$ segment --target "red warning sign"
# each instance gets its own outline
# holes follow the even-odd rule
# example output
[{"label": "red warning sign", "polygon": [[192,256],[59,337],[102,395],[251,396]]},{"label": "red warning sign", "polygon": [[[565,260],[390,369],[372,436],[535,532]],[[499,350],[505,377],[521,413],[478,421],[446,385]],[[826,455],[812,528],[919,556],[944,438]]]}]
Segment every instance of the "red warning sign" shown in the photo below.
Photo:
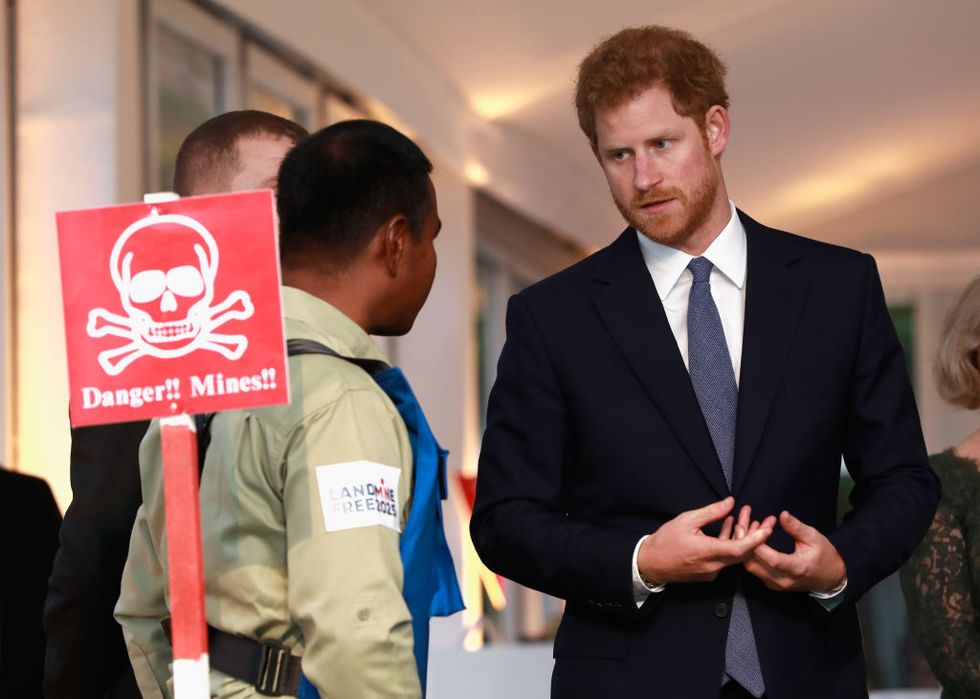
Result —
[{"label": "red warning sign", "polygon": [[125,421],[176,414],[209,412],[289,402],[273,196],[271,190],[182,199],[154,204],[136,204],[58,213],[57,219],[69,369],[71,423],[75,426]]}]

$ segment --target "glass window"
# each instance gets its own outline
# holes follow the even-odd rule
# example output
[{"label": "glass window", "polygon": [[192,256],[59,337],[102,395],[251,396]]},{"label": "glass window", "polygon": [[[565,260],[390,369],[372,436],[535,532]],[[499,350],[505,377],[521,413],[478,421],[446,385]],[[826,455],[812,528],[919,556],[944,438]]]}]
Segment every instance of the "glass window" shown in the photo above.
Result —
[{"label": "glass window", "polygon": [[253,85],[248,88],[246,103],[250,109],[255,109],[271,113],[304,125],[310,121],[310,115],[308,110],[301,108],[276,94],[266,90],[259,86]]},{"label": "glass window", "polygon": [[310,130],[314,129],[318,126],[317,111],[320,98],[320,87],[313,81],[306,78],[288,64],[256,45],[248,43],[246,53],[246,81],[247,85],[245,103],[247,107],[272,113],[296,122]]},{"label": "glass window", "polygon": [[156,149],[157,156],[156,189],[169,189],[173,180],[174,164],[179,147],[188,133],[210,117],[225,110],[225,100],[223,92],[223,65],[220,57],[161,25],[158,29],[157,46],[159,61],[157,92],[159,110]]},{"label": "glass window", "polygon": [[478,364],[478,376],[481,434],[486,426],[486,408],[490,390],[496,377],[496,363],[505,340],[506,305],[510,296],[519,292],[534,281],[507,267],[505,262],[491,252],[481,250],[477,257],[477,286],[478,302],[475,332],[477,340]]},{"label": "glass window", "polygon": [[[476,194],[477,251],[476,278],[478,302],[474,330],[477,342],[478,378],[481,430],[485,429],[487,401],[496,375],[496,364],[505,340],[506,307],[509,298],[530,284],[584,257],[584,252],[557,235],[484,193]],[[563,601],[509,581],[505,584],[506,608],[497,611],[485,598],[483,626],[485,642],[489,644],[508,642],[535,642],[554,638],[564,607]]]},{"label": "glass window", "polygon": [[352,119],[360,119],[367,118],[367,114],[335,94],[329,93],[324,96],[322,103],[323,127],[337,122]]},{"label": "glass window", "polygon": [[240,36],[237,30],[195,5],[183,0],[147,0],[149,10],[147,14],[147,83],[146,180],[147,191],[171,190],[176,154],[185,137],[205,120],[224,111],[240,108],[241,102]]},{"label": "glass window", "polygon": [[[857,605],[862,628],[870,689],[892,689],[918,687],[935,687],[937,684],[912,634],[897,574],[893,574],[871,589]],[[915,309],[911,306],[892,306],[889,311],[905,354],[910,376],[914,379],[914,359]],[[854,485],[850,476],[845,472],[842,476],[839,494],[839,512],[841,517],[852,508],[847,499]]]},{"label": "glass window", "polygon": [[905,354],[907,369],[915,387],[915,350],[914,343],[915,315],[913,306],[901,305],[903,306],[890,306],[888,310]]}]

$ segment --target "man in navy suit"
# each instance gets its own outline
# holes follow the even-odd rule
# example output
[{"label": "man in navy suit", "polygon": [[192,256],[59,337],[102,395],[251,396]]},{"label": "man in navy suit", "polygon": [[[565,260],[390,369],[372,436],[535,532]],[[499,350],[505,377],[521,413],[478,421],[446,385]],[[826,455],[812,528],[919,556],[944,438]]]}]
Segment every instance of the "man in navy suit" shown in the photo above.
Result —
[{"label": "man in navy suit", "polygon": [[[685,32],[653,26],[624,30],[595,47],[580,66],[576,98],[579,120],[628,227],[608,248],[512,297],[507,313],[507,336],[488,410],[471,532],[482,559],[499,574],[568,600],[555,645],[552,697],[842,699],[868,696],[855,601],[905,560],[932,521],[939,484],[930,470],[902,352],[888,314],[872,257],[765,227],[735,208],[727,193],[720,162],[730,134],[724,66],[713,52]],[[842,456],[855,481],[850,514],[838,523],[836,509]]]}]

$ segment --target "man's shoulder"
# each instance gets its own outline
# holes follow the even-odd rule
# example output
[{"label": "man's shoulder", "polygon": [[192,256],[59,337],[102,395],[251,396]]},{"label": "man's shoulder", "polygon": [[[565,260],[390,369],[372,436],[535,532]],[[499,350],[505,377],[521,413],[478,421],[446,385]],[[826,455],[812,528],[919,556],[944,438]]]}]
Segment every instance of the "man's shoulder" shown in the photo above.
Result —
[{"label": "man's shoulder", "polygon": [[41,478],[28,474],[12,471],[0,466],[0,490],[11,505],[23,505],[25,499],[34,503],[38,500],[54,499],[46,481]]},{"label": "man's shoulder", "polygon": [[[582,295],[588,295],[597,282],[601,282],[605,271],[611,264],[615,264],[614,257],[630,245],[628,230],[607,246],[602,248],[564,269],[530,285],[516,295],[533,304],[559,301],[566,303]],[[637,243],[636,252],[639,257],[639,248]]]},{"label": "man's shoulder", "polygon": [[369,372],[353,361],[343,356],[334,356],[312,352],[290,356],[288,360],[290,372],[291,388],[308,394],[315,393],[327,399],[341,395],[351,390],[381,390]]},{"label": "man's shoulder", "polygon": [[324,424],[338,420],[345,421],[354,416],[357,423],[370,423],[376,428],[398,434],[404,429],[402,420],[392,400],[366,370],[344,358],[318,354],[304,354],[289,357],[290,402],[282,404],[231,412],[234,421],[251,421],[271,439],[287,440],[299,429],[306,429],[315,424]]},{"label": "man's shoulder", "polygon": [[865,269],[870,256],[862,251],[808,237],[803,235],[768,226],[757,221],[740,210],[739,215],[745,229],[747,240],[750,250],[755,246],[761,248],[768,254],[778,254],[789,260],[805,258],[811,264],[826,264]]},{"label": "man's shoulder", "polygon": [[61,522],[61,515],[51,490],[47,482],[41,478],[26,474],[7,470],[0,467],[0,527],[0,535],[9,545],[15,538],[19,541],[24,538],[15,532],[25,525],[28,533],[25,541],[33,544],[52,533],[54,538],[54,547],[57,548],[57,532]]}]

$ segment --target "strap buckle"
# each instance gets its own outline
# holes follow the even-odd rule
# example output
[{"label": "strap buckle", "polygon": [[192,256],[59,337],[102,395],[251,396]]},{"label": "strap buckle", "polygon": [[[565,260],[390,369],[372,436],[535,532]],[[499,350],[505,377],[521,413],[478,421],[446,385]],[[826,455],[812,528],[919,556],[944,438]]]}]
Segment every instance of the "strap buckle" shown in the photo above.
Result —
[{"label": "strap buckle", "polygon": [[256,691],[262,695],[271,696],[283,696],[281,684],[290,658],[290,649],[283,645],[267,643],[262,643],[262,655],[255,684]]}]

